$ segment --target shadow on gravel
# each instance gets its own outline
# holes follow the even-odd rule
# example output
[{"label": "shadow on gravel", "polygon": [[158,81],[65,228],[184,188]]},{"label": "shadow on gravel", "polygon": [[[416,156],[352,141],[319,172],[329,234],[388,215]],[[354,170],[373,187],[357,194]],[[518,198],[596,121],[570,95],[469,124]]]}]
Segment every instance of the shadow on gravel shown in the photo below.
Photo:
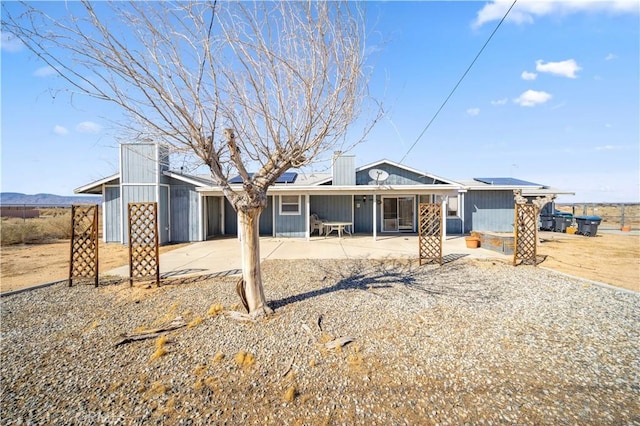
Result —
[{"label": "shadow on gravel", "polygon": [[[466,286],[457,279],[447,276],[454,275],[464,275],[467,271],[464,265],[451,262],[467,256],[463,254],[457,255],[449,255],[445,266],[419,266],[417,262],[398,259],[369,260],[359,259],[335,262],[332,266],[323,265],[320,269],[324,275],[320,280],[323,284],[336,280],[335,284],[284,298],[270,301],[269,306],[274,310],[293,303],[339,291],[358,290],[409,290],[423,293],[427,295],[443,296],[471,300],[486,300],[491,296],[480,289],[474,289]],[[377,295],[384,297],[384,293],[378,292]],[[441,274],[442,280],[438,278]]]}]

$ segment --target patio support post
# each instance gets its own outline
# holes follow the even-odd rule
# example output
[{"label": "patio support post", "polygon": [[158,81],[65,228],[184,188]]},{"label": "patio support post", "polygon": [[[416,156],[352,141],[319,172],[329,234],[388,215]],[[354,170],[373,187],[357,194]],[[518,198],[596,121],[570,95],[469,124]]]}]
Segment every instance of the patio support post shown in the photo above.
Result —
[{"label": "patio support post", "polygon": [[305,194],[306,202],[306,217],[305,221],[306,225],[306,229],[305,233],[306,239],[308,242],[310,239],[310,213],[311,215],[310,208],[310,196],[309,194]]},{"label": "patio support post", "polygon": [[376,241],[377,237],[377,207],[376,209],[377,203],[377,197],[375,193],[373,195],[372,209],[373,207],[373,240]]},{"label": "patio support post", "polygon": [[441,207],[442,209],[441,221],[442,221],[441,225],[442,229],[442,241],[443,245],[446,240],[446,231],[447,215],[448,211],[447,206],[448,206],[449,196],[445,196],[445,202],[443,202]]}]

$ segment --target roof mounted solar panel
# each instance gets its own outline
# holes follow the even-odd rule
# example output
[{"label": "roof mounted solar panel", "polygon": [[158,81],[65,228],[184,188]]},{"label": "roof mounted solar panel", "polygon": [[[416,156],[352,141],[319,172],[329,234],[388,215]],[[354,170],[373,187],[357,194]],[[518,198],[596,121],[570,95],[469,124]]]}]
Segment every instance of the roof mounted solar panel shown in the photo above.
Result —
[{"label": "roof mounted solar panel", "polygon": [[[285,172],[274,182],[277,184],[291,184],[295,182],[299,173],[293,172]],[[239,184],[243,183],[243,178],[239,175],[238,175],[229,180],[229,184]],[[255,173],[248,173],[249,177],[252,178]]]},{"label": "roof mounted solar panel", "polygon": [[497,177],[493,178],[474,178],[474,180],[483,183],[491,185],[512,186],[533,186],[542,187],[543,185],[522,180],[514,178],[506,177]]}]

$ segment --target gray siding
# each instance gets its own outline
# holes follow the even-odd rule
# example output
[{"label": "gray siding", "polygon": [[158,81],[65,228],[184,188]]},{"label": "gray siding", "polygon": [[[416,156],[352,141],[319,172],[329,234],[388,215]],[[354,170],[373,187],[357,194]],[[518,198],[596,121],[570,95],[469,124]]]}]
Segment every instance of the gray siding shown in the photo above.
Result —
[{"label": "gray siding", "polygon": [[306,231],[307,215],[306,208],[306,196],[301,196],[301,215],[279,215],[279,196],[274,196],[275,210],[275,219],[276,237],[306,237]]},{"label": "gray siding", "polygon": [[461,218],[455,217],[448,217],[446,220],[446,232],[448,235],[453,234],[461,234],[463,233],[462,228],[462,222]]},{"label": "gray siding", "polygon": [[156,145],[148,144],[121,144],[121,182],[125,184],[130,183],[156,183],[159,166],[157,160]]},{"label": "gray siding", "polygon": [[120,196],[120,187],[105,187],[104,192],[104,198],[103,219],[105,226],[104,238],[106,242],[121,242],[121,225]]},{"label": "gray siding", "polygon": [[198,195],[193,185],[182,184],[184,185],[172,185],[170,190],[171,196],[171,241],[178,242],[199,241],[199,222]]},{"label": "gray siding", "polygon": [[170,207],[169,198],[169,187],[165,186],[160,186],[159,191],[160,199],[158,203],[158,208],[159,238],[159,244],[167,244],[170,240],[170,218],[169,205]]},{"label": "gray siding", "polygon": [[310,214],[316,213],[319,218],[328,220],[329,221],[352,221],[352,195],[319,195],[317,196],[310,196]]},{"label": "gray siding", "polygon": [[237,235],[237,214],[227,199],[225,198],[224,204],[225,212],[225,216],[224,220],[225,224],[225,235]]},{"label": "gray siding", "polygon": [[273,236],[273,197],[268,195],[268,203],[266,207],[261,214],[259,221],[259,234],[266,236]]},{"label": "gray siding", "polygon": [[[273,201],[275,197],[269,196],[267,206],[260,215],[259,224],[259,234],[265,236],[273,236]],[[224,202],[225,214],[225,235],[237,235],[238,231],[237,214],[229,202],[225,198]]]},{"label": "gray siding", "polygon": [[[372,205],[374,196],[370,195],[365,196],[355,195],[354,216],[354,233],[373,233],[373,210]],[[380,224],[381,206],[376,204],[378,222],[377,227],[377,231],[380,232]],[[359,208],[357,208],[357,204],[361,204]],[[363,202],[363,197],[367,200]],[[379,195],[376,199],[380,200]]]},{"label": "gray siding", "polygon": [[464,216],[465,220],[464,231],[466,233],[474,231],[513,232],[514,212],[514,202],[513,191],[470,191],[465,194],[464,206],[465,212]]},{"label": "gray siding", "polygon": [[[383,163],[371,168],[385,170],[390,176],[384,181],[385,184],[396,185],[427,184],[438,184],[443,182],[421,175],[412,172],[386,163]],[[370,185],[375,184],[375,179],[372,179],[369,175],[370,168],[361,170],[356,173],[356,185]]]},{"label": "gray siding", "polygon": [[152,202],[156,201],[156,186],[142,186],[128,185],[122,187],[121,191],[122,201],[122,216],[125,220],[123,229],[124,231],[124,243],[128,245],[128,225],[129,221],[128,212],[128,204],[131,202]]},{"label": "gray siding", "polygon": [[215,236],[221,235],[221,224],[222,214],[220,206],[221,197],[206,197],[205,199],[207,211],[207,229],[206,234],[207,238]]},{"label": "gray siding", "polygon": [[355,156],[339,156],[334,159],[333,170],[333,176],[332,183],[334,186],[347,185],[355,185]]}]

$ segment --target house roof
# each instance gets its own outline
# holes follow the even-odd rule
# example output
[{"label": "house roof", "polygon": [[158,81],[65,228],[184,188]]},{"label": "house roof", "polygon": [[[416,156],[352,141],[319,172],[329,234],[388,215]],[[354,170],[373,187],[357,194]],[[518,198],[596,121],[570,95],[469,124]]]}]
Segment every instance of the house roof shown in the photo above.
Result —
[{"label": "house roof", "polygon": [[386,159],[381,159],[381,160],[361,166],[361,167],[356,168],[356,172],[366,170],[378,166],[382,164],[387,164],[414,173],[418,175],[423,176],[444,182],[445,183],[453,185],[459,185],[459,183],[427,172],[421,171],[399,163]]},{"label": "house roof", "polygon": [[108,184],[113,184],[120,179],[120,173],[116,173],[116,174],[103,178],[80,187],[74,189],[74,193],[79,194],[102,194],[102,186]]}]

